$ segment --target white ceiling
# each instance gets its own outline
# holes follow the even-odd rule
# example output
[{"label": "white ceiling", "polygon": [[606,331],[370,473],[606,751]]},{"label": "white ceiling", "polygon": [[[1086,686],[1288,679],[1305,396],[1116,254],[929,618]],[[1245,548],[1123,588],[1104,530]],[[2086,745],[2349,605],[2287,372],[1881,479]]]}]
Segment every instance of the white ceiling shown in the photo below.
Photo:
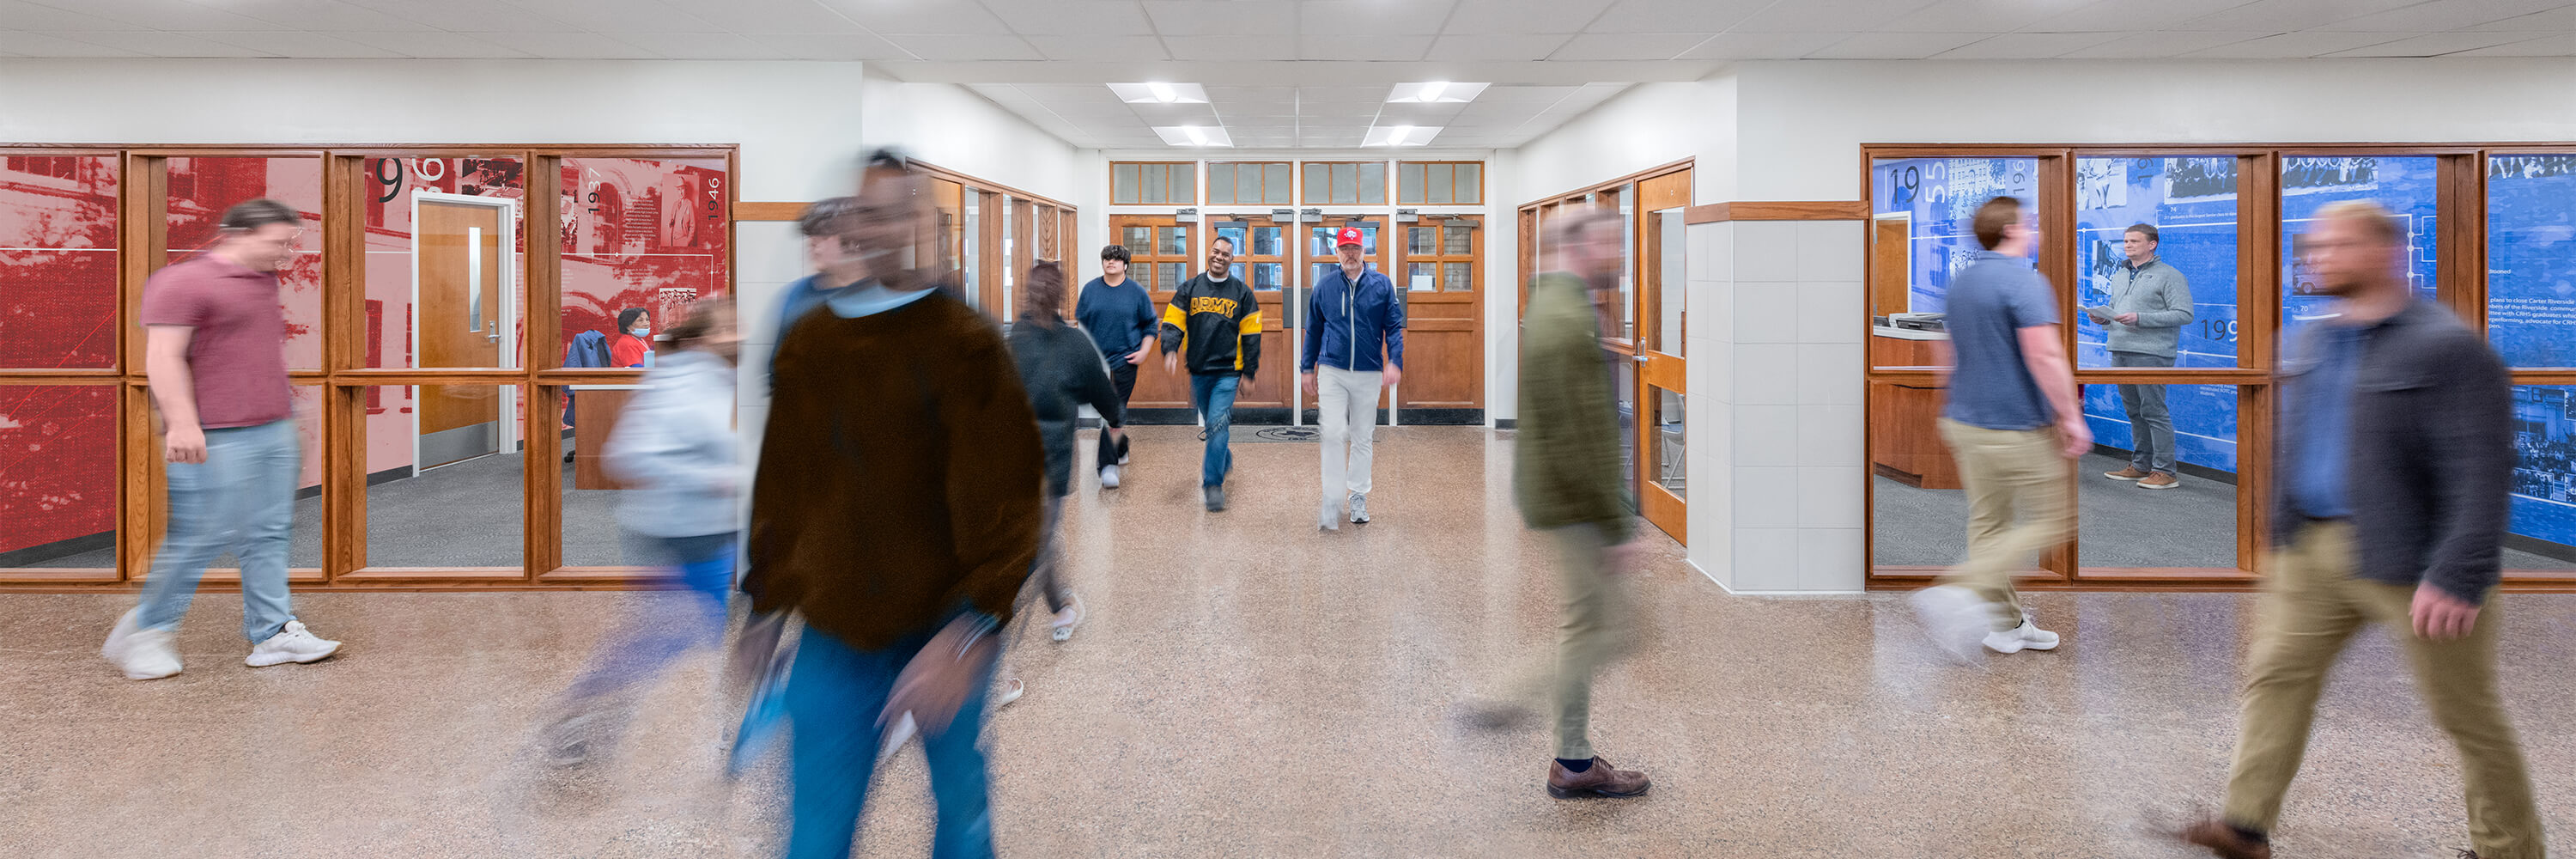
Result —
[{"label": "white ceiling", "polygon": [[[903,80],[963,83],[1079,146],[1161,147],[1150,126],[1222,122],[1239,147],[1354,147],[1372,122],[1443,127],[1434,147],[1510,147],[1549,130],[1637,81],[1699,80],[1727,61],[1751,59],[2082,59],[2499,56],[2576,56],[2576,3],[2568,0],[0,0],[0,57],[263,57],[865,60]],[[1100,84],[1150,80],[1206,83],[1210,104],[1123,105]],[[1495,83],[1471,104],[1385,104],[1392,84],[1432,80]]]}]

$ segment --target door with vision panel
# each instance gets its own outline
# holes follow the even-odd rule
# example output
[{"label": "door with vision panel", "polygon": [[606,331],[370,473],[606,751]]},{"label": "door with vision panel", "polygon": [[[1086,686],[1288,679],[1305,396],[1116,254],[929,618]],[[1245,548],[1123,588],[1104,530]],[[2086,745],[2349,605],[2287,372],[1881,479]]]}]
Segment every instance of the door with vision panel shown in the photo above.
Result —
[{"label": "door with vision panel", "polygon": [[[1193,259],[1196,252],[1192,222],[1183,222],[1169,215],[1118,215],[1111,218],[1112,239],[1132,254],[1127,277],[1147,289],[1152,299],[1158,332],[1161,315],[1179,286],[1198,270],[1204,261]],[[1154,346],[1148,343],[1146,359],[1138,365],[1137,384],[1127,407],[1147,423],[1194,423],[1187,372],[1167,373]]]},{"label": "door with vision panel", "polygon": [[1403,423],[1483,423],[1484,347],[1481,292],[1483,236],[1480,216],[1429,217],[1401,226],[1395,247],[1402,255],[1392,278],[1407,311],[1406,362],[1401,382],[1396,388]]},{"label": "door with vision panel", "polygon": [[[415,335],[422,368],[491,368],[505,366],[502,355],[508,304],[502,207],[439,202],[419,201],[415,261],[418,316]],[[418,419],[419,468],[428,468],[500,452],[504,407],[499,392],[509,388],[487,385],[421,386]]]},{"label": "door with vision panel", "polygon": [[1286,229],[1270,218],[1245,216],[1211,223],[1212,236],[1232,239],[1237,249],[1230,276],[1241,278],[1251,287],[1260,306],[1262,328],[1259,365],[1253,389],[1237,391],[1237,414],[1247,409],[1275,409],[1284,411],[1290,404],[1290,386],[1295,383],[1298,344],[1289,314],[1292,301],[1302,308],[1301,291],[1291,289],[1288,237]]}]

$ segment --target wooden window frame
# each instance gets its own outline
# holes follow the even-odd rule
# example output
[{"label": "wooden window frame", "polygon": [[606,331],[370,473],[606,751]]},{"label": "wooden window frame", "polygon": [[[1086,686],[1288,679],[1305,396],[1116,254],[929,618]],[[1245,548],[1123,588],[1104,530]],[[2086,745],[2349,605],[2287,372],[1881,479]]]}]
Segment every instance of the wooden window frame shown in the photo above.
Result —
[{"label": "wooden window frame", "polygon": [[[1265,207],[1283,207],[1293,205],[1297,194],[1298,173],[1292,161],[1207,161],[1200,194],[1206,205],[1233,207],[1254,206]],[[1273,165],[1286,165],[1290,167],[1288,195],[1285,202],[1266,202],[1272,189],[1268,184],[1267,168]],[[1259,185],[1263,199],[1248,201],[1237,199],[1240,182],[1240,170],[1246,166],[1258,168],[1262,175]],[[1214,169],[1219,166],[1228,166],[1232,175],[1221,200],[1212,180]]]},{"label": "wooden window frame", "polygon": [[[1482,161],[1399,161],[1397,165],[1397,206],[1482,206],[1484,200],[1485,176],[1487,164]],[[1424,198],[1418,201],[1404,201],[1403,195],[1406,190],[1401,180],[1401,171],[1407,167],[1421,167],[1426,171],[1422,190]],[[1475,185],[1475,200],[1471,202],[1457,202],[1456,170],[1461,166],[1476,166],[1478,175]],[[1428,173],[1431,169],[1445,169],[1451,171],[1451,199],[1444,201],[1435,201],[1428,199],[1430,183]]]},{"label": "wooden window frame", "polygon": [[[1198,203],[1197,173],[1198,161],[1114,161],[1109,164],[1112,205],[1175,206],[1192,206]],[[1137,166],[1140,172],[1137,200],[1130,202],[1118,202],[1119,188],[1116,181],[1116,169],[1123,166]],[[1164,199],[1144,199],[1142,172],[1148,169],[1160,169],[1165,170]],[[1174,186],[1172,178],[1188,174],[1193,180],[1192,193],[1186,197],[1177,197],[1170,193]]]}]

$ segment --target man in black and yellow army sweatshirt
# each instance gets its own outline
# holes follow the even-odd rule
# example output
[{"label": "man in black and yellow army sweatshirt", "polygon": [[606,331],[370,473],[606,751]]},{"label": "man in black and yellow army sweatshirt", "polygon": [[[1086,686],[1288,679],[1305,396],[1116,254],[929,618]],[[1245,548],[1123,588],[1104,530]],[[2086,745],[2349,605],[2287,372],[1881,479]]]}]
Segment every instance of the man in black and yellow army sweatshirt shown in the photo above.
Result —
[{"label": "man in black and yellow army sweatshirt", "polygon": [[1203,419],[1205,443],[1201,483],[1206,507],[1211,513],[1225,509],[1223,482],[1231,470],[1230,439],[1231,415],[1238,390],[1251,391],[1258,366],[1263,321],[1259,301],[1246,283],[1229,273],[1235,246],[1230,238],[1220,236],[1211,241],[1207,270],[1181,285],[1165,309],[1158,338],[1167,371],[1176,372],[1185,364],[1191,376],[1192,402]]}]

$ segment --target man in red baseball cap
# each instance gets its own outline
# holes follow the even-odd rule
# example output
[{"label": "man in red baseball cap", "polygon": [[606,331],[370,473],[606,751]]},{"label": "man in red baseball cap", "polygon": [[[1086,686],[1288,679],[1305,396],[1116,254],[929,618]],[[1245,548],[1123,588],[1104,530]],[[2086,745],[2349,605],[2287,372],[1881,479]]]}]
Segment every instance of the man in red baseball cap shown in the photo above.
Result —
[{"label": "man in red baseball cap", "polygon": [[1405,306],[1386,274],[1365,267],[1365,245],[1374,238],[1355,226],[1344,226],[1336,236],[1339,265],[1323,273],[1310,293],[1299,368],[1304,391],[1317,399],[1322,439],[1319,528],[1337,531],[1344,514],[1353,524],[1371,521],[1365,500],[1372,487],[1373,437],[1381,388],[1398,384],[1402,374]]}]

